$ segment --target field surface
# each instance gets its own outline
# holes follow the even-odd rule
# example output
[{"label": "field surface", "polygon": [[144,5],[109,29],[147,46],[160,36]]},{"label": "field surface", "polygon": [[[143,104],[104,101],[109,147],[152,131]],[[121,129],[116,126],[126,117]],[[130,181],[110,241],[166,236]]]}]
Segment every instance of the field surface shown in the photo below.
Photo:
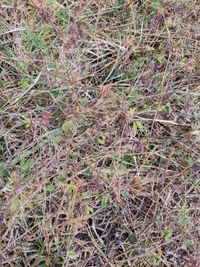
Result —
[{"label": "field surface", "polygon": [[0,266],[11,267],[200,267],[200,261],[200,0],[17,0],[0,0]]}]

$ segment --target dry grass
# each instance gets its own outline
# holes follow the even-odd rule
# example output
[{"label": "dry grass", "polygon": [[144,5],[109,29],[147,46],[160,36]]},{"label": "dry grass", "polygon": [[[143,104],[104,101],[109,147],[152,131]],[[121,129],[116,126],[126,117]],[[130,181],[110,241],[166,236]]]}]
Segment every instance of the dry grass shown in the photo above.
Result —
[{"label": "dry grass", "polygon": [[0,156],[1,243],[1,266],[48,267],[107,267],[172,266],[196,267],[200,265],[200,215],[199,211],[200,181],[200,130],[199,126],[200,110],[200,45],[200,9],[198,0],[134,0],[75,0],[67,1],[45,0],[23,1],[1,0],[0,17]]}]

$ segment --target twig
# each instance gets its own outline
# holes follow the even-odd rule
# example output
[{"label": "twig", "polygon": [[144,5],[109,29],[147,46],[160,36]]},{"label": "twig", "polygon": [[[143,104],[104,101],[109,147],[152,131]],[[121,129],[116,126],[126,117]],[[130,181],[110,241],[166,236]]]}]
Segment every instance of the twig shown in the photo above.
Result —
[{"label": "twig", "polygon": [[40,72],[33,82],[27,89],[27,90],[23,93],[17,98],[16,98],[12,104],[15,104],[16,103],[22,98],[36,85],[40,78],[42,73]]},{"label": "twig", "polygon": [[182,126],[191,126],[188,124],[184,124],[178,123],[170,120],[156,119],[146,118],[140,117],[136,117],[138,118],[134,118],[134,120],[146,121],[159,122],[165,124],[177,125]]},{"label": "twig", "polygon": [[21,27],[20,28],[16,28],[12,30],[5,32],[0,35],[1,36],[12,33],[21,31],[25,31],[25,28]]}]

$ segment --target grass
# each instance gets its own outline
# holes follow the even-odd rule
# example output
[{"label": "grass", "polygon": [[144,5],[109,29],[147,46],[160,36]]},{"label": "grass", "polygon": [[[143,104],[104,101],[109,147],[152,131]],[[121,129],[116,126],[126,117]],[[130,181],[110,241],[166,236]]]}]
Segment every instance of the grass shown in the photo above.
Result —
[{"label": "grass", "polygon": [[0,171],[1,229],[0,254],[1,266],[70,267],[116,267],[179,266],[196,267],[200,265],[200,223],[199,219],[200,173],[200,132],[199,123],[200,109],[199,94],[200,88],[199,3],[195,0],[147,0],[135,1],[125,0],[83,1],[41,0],[23,1],[1,0],[0,16]]}]

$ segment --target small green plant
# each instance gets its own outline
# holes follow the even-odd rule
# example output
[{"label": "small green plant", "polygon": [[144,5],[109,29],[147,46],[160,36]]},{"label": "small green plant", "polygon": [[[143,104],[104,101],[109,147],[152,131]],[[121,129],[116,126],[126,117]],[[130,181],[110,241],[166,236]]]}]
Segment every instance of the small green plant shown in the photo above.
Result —
[{"label": "small green plant", "polygon": [[132,128],[133,130],[134,135],[136,136],[139,132],[143,132],[144,131],[144,127],[142,122],[138,121],[134,121],[133,124]]},{"label": "small green plant", "polygon": [[45,189],[46,192],[53,192],[55,190],[55,186],[52,184],[50,184],[46,186]]},{"label": "small green plant", "polygon": [[109,196],[107,195],[103,195],[101,201],[102,208],[103,206],[105,208],[108,204],[109,200]]},{"label": "small green plant", "polygon": [[132,78],[137,77],[137,70],[133,68],[128,74],[129,77]]},{"label": "small green plant", "polygon": [[77,127],[77,125],[75,121],[73,120],[67,120],[63,123],[62,128],[65,133],[70,133],[70,132],[72,133],[76,131]]},{"label": "small green plant", "polygon": [[21,160],[20,165],[22,172],[22,179],[27,179],[31,170],[31,169],[33,166],[35,162],[35,160],[33,159],[28,159],[24,161],[22,161]]},{"label": "small green plant", "polygon": [[131,165],[136,163],[135,162],[134,156],[130,155],[124,155],[123,159],[122,160],[125,164],[129,165],[130,163]]},{"label": "small green plant", "polygon": [[150,7],[154,10],[158,10],[160,6],[160,0],[154,0],[152,1],[151,2]]},{"label": "small green plant", "polygon": [[186,227],[190,225],[191,223],[191,218],[189,214],[189,208],[185,205],[181,207],[180,210],[180,214],[178,218],[178,224],[183,227]]},{"label": "small green plant", "polygon": [[31,82],[29,78],[22,78],[19,82],[19,86],[23,89],[27,89],[30,85]]},{"label": "small green plant", "polygon": [[2,0],[2,4],[9,5],[14,5],[15,1],[13,0]]},{"label": "small green plant", "polygon": [[2,161],[0,161],[0,177],[6,177],[4,178],[9,177],[10,173],[9,175],[9,167],[7,163]]},{"label": "small green plant", "polygon": [[143,0],[143,3],[146,8],[150,8],[155,11],[159,9],[160,5],[160,0]]},{"label": "small green plant", "polygon": [[88,214],[92,214],[94,210],[93,207],[92,207],[88,205],[86,207],[86,213]]},{"label": "small green plant", "polygon": [[122,5],[128,3],[128,1],[126,0],[115,0],[116,4],[118,5]]},{"label": "small green plant", "polygon": [[106,142],[106,136],[102,135],[101,134],[98,138],[98,142],[100,145],[104,145]]},{"label": "small green plant", "polygon": [[47,44],[45,40],[45,36],[40,34],[39,32],[28,32],[23,34],[23,39],[24,41],[27,45],[30,51],[34,51],[35,50],[47,48]]},{"label": "small green plant", "polygon": [[119,164],[116,166],[116,170],[119,175],[127,175],[129,172],[129,170],[127,166],[123,164]]},{"label": "small green plant", "polygon": [[26,29],[22,34],[22,39],[26,45],[28,50],[29,51],[34,52],[41,51],[45,53],[47,53],[48,49],[48,44],[47,40],[50,39],[51,39],[52,32],[51,28],[47,25],[43,25],[34,30],[34,31],[29,28]]},{"label": "small green plant", "polygon": [[188,157],[187,162],[189,166],[192,166],[194,162],[193,163],[193,158],[192,157]]},{"label": "small green plant", "polygon": [[58,10],[55,14],[55,21],[56,25],[57,25],[61,27],[66,29],[68,28],[70,24],[70,20],[68,19],[70,19],[69,12],[67,8],[62,9]]},{"label": "small green plant", "polygon": [[164,237],[166,241],[170,241],[172,239],[173,233],[172,229],[166,229],[164,232]]},{"label": "small green plant", "polygon": [[53,143],[58,144],[62,141],[63,135],[63,130],[60,128],[58,128],[49,132],[48,133],[48,134],[50,138],[53,142]]},{"label": "small green plant", "polygon": [[137,237],[135,233],[136,232],[131,231],[130,233],[129,231],[129,238],[132,243],[136,243],[137,241]]},{"label": "small green plant", "polygon": [[157,61],[161,64],[165,62],[165,55],[163,54],[157,54],[156,57]]}]

